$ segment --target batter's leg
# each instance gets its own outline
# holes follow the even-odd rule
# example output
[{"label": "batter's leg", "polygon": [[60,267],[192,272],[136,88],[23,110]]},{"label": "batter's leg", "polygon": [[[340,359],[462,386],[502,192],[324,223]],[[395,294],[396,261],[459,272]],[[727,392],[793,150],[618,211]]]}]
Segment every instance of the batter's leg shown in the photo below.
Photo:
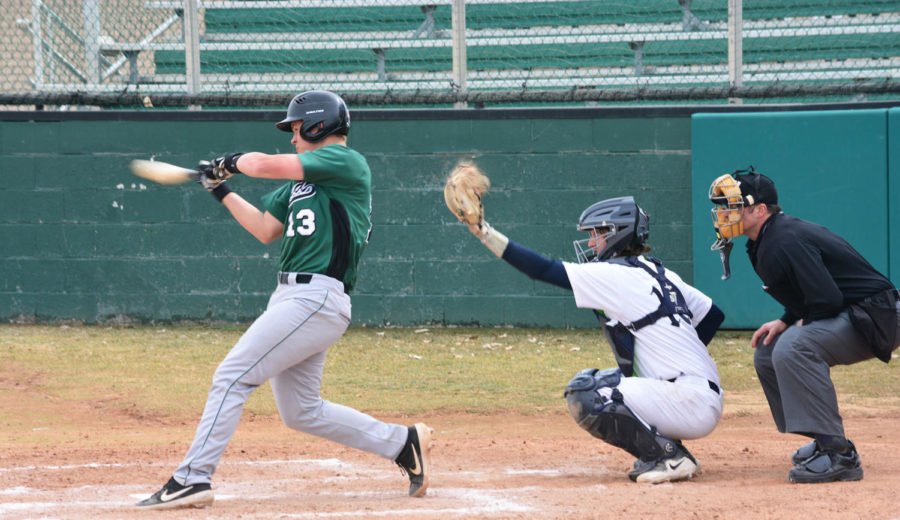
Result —
[{"label": "batter's leg", "polygon": [[394,460],[400,452],[407,438],[408,428],[400,425],[384,423],[368,415],[346,406],[323,400],[320,396],[320,386],[326,355],[323,351],[287,369],[272,379],[271,384],[279,412],[286,425],[293,429],[328,439],[341,444]]},{"label": "batter's leg", "polygon": [[283,370],[325,350],[343,335],[349,320],[330,309],[327,291],[311,292],[304,297],[291,297],[291,290],[279,291],[273,296],[268,308],[247,330],[216,370],[205,409],[193,442],[184,460],[174,473],[176,480],[182,484],[209,483],[221,457],[238,424],[244,403],[257,387]]}]

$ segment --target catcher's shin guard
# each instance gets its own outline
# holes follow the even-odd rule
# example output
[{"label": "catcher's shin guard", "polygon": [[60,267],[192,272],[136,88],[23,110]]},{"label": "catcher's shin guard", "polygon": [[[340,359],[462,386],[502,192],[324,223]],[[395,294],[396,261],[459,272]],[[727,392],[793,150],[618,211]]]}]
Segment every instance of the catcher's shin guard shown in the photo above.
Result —
[{"label": "catcher's shin guard", "polygon": [[[677,449],[676,442],[660,435],[646,425],[624,404],[622,395],[616,387],[620,381],[621,373],[619,369],[610,369],[601,371],[597,369],[586,369],[579,372],[570,382],[565,391],[568,409],[578,425],[593,436],[622,449],[644,461],[658,460],[672,455]],[[607,397],[600,393],[601,388],[612,388],[611,396]]]}]

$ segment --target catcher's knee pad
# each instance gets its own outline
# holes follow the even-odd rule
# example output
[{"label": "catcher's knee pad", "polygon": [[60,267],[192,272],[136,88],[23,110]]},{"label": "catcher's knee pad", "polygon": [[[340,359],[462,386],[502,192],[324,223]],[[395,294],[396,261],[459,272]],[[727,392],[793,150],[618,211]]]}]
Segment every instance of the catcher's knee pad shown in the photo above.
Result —
[{"label": "catcher's knee pad", "polygon": [[[608,370],[588,369],[580,371],[568,384],[565,391],[568,409],[578,425],[594,436],[614,446],[618,447],[643,460],[656,460],[674,454],[677,447],[674,441],[658,434],[644,423],[625,405],[621,392],[616,388],[621,380],[621,371],[617,368]],[[612,388],[611,392],[600,392],[604,388]]]}]

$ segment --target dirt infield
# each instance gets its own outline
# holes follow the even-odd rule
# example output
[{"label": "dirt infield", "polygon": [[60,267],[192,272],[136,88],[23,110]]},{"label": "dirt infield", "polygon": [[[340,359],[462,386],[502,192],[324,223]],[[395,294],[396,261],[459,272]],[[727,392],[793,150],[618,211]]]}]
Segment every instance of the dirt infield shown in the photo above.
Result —
[{"label": "dirt infield", "polygon": [[[427,496],[417,500],[406,496],[407,479],[388,461],[288,430],[275,416],[245,416],[214,480],[216,503],[209,509],[168,512],[136,511],[131,505],[159,487],[168,478],[193,436],[194,419],[157,418],[109,411],[100,403],[74,405],[17,390],[16,386],[0,380],[0,406],[6,417],[0,430],[0,519],[64,518],[69,519],[174,518],[327,518],[506,519],[630,518],[653,519],[900,519],[900,503],[896,498],[900,450],[895,449],[900,412],[879,413],[861,408],[844,412],[846,424],[863,458],[865,477],[861,482],[795,486],[787,482],[788,458],[803,438],[777,434],[765,409],[729,411],[711,436],[687,444],[702,463],[704,473],[689,482],[653,486],[630,483],[626,476],[632,457],[589,437],[564,413],[534,415],[436,415],[385,419],[406,424],[422,420],[436,429],[432,484]],[[34,424],[29,409],[53,407],[57,422]]]}]

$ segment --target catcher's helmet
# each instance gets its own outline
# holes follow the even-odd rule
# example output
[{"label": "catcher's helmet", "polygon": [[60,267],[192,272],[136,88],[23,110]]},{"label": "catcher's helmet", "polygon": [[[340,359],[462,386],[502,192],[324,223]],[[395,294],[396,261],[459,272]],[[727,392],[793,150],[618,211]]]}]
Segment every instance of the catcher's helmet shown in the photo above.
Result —
[{"label": "catcher's helmet", "polygon": [[630,247],[637,248],[643,248],[649,236],[649,217],[635,202],[632,196],[627,196],[604,200],[596,203],[584,210],[579,219],[577,230],[582,231],[596,230],[606,241],[604,248],[599,252],[592,245],[593,238],[573,241],[579,262],[602,261],[622,252]]},{"label": "catcher's helmet", "polygon": [[300,130],[300,137],[309,142],[317,142],[334,133],[340,133],[345,135],[349,132],[350,120],[348,108],[340,96],[331,92],[318,90],[314,90],[299,94],[293,98],[289,105],[285,119],[274,125],[280,130],[292,133],[291,122],[303,120]]}]

